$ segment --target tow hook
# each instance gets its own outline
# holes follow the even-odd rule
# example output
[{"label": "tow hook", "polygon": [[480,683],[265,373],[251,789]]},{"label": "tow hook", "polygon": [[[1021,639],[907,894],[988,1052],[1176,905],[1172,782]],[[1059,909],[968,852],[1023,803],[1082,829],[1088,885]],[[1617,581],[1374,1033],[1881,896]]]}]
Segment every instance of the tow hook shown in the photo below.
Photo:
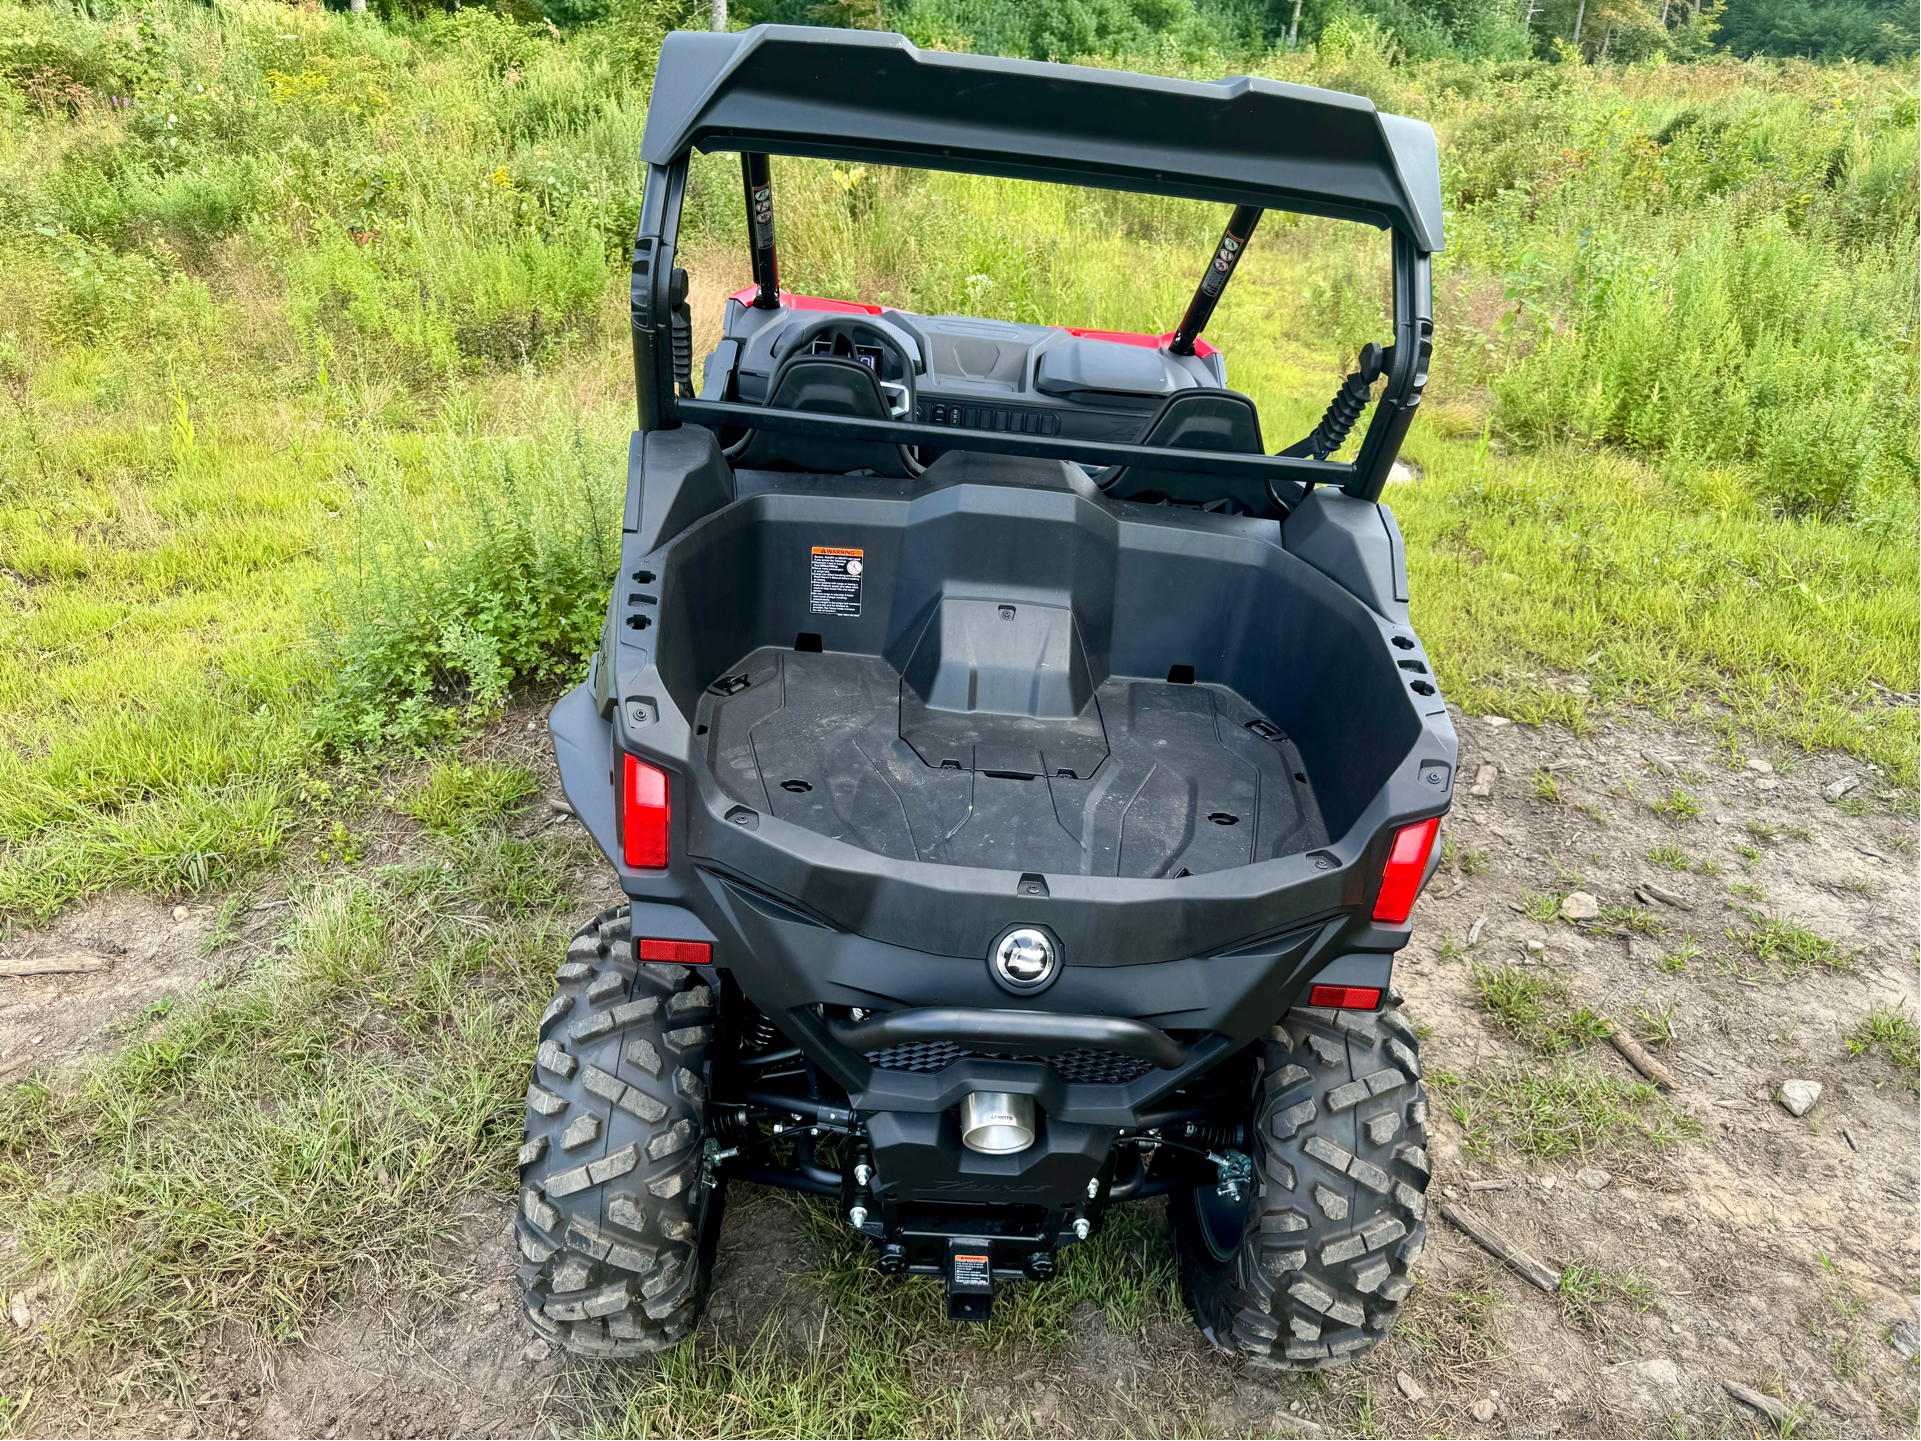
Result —
[{"label": "tow hook", "polygon": [[1236,1203],[1242,1201],[1252,1180],[1252,1164],[1250,1156],[1238,1151],[1230,1150],[1222,1153],[1207,1152],[1207,1159],[1216,1165],[1218,1178],[1217,1194]]}]

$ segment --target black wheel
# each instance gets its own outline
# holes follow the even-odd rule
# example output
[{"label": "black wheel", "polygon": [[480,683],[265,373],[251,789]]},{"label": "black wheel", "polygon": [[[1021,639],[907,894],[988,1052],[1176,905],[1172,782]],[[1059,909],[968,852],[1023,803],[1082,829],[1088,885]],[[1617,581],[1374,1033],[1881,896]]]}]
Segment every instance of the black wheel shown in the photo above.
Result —
[{"label": "black wheel", "polygon": [[1255,1183],[1242,1201],[1222,1196],[1213,1184],[1176,1194],[1172,1208],[1185,1297],[1199,1327],[1219,1347],[1246,1355],[1256,1365],[1308,1371],[1352,1360],[1384,1339],[1412,1287],[1408,1272],[1425,1244],[1426,1110],[1414,1031],[1396,1009],[1370,1013],[1301,1007],[1260,1042],[1250,1127]]},{"label": "black wheel", "polygon": [[722,1203],[720,1189],[701,1186],[709,1058],[714,1030],[714,1002],[709,987],[688,967],[634,961],[628,907],[606,911],[574,937],[559,975],[561,990],[543,1016],[520,1156],[520,1211],[516,1226],[524,1304],[535,1329],[568,1351],[599,1356],[643,1354],[669,1347],[690,1335],[707,1291]]}]

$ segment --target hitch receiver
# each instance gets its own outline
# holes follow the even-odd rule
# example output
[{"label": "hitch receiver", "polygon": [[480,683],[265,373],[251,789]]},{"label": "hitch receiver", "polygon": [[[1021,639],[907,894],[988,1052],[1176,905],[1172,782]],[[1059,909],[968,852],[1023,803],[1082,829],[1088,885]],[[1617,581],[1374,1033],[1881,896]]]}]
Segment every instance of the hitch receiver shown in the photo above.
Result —
[{"label": "hitch receiver", "polygon": [[946,1278],[947,1316],[950,1321],[986,1322],[990,1319],[994,1294],[991,1245],[984,1241],[953,1239],[948,1244],[946,1260]]}]

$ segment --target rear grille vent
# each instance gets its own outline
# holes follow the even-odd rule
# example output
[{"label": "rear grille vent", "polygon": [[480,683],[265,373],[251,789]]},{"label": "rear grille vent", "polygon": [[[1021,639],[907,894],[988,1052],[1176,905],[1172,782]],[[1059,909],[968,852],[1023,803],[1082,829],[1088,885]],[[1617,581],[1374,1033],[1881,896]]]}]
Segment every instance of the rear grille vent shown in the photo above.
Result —
[{"label": "rear grille vent", "polygon": [[866,1053],[865,1058],[872,1066],[881,1069],[927,1074],[936,1073],[963,1056],[962,1048],[948,1042],[919,1042]]},{"label": "rear grille vent", "polygon": [[958,1061],[969,1058],[1031,1062],[1053,1066],[1062,1079],[1071,1084],[1116,1085],[1129,1083],[1153,1069],[1152,1063],[1130,1055],[1100,1048],[1081,1048],[1048,1057],[1028,1055],[1013,1056],[973,1051],[945,1041],[916,1043],[865,1053],[867,1062],[878,1069],[933,1075]]}]

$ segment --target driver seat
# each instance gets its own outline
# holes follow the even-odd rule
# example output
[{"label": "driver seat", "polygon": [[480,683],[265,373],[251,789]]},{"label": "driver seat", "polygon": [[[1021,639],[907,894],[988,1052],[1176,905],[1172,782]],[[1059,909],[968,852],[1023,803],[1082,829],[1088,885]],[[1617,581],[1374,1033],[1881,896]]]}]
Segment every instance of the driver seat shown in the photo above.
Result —
[{"label": "driver seat", "polygon": [[[903,446],[885,442],[840,439],[755,429],[728,451],[734,469],[763,469],[837,473],[866,470],[892,478],[906,478],[919,470]],[[767,404],[771,407],[883,420],[892,418],[874,372],[858,361],[834,356],[794,355],[781,364],[769,388]]]}]

